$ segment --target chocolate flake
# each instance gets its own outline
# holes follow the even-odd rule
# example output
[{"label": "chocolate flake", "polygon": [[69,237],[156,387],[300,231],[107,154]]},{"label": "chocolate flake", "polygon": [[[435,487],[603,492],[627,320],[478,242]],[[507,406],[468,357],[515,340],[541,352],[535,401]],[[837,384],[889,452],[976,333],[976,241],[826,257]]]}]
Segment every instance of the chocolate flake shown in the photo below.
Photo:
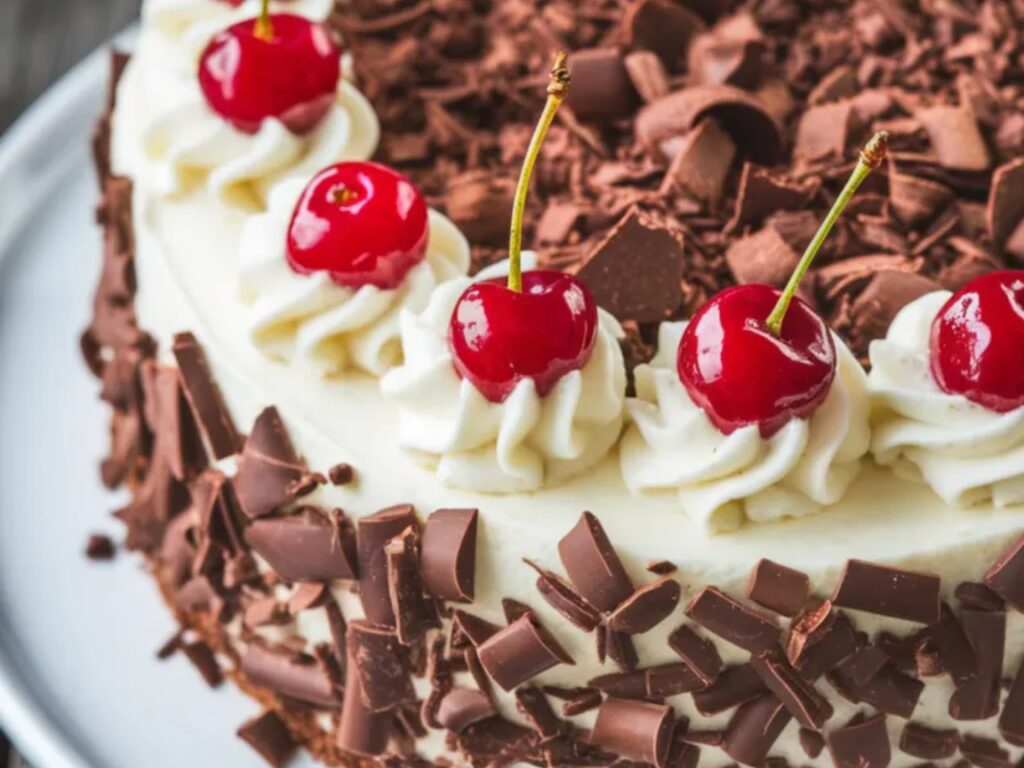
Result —
[{"label": "chocolate flake", "polygon": [[446,509],[437,511],[430,515],[424,525],[421,564],[423,583],[427,593],[438,599],[457,602],[472,602],[474,597],[478,516],[477,510]]},{"label": "chocolate flake", "polygon": [[849,560],[832,599],[834,605],[868,612],[884,616],[927,624],[937,623],[941,617],[940,580],[937,576],[903,570],[856,560]]},{"label": "chocolate flake", "polygon": [[255,520],[245,531],[245,540],[271,567],[280,578],[288,582],[311,581],[320,582],[338,579],[351,579],[355,577],[352,536],[347,529],[338,530],[320,511],[309,509],[294,516]]},{"label": "chocolate flake", "polygon": [[496,715],[496,709],[488,696],[481,691],[463,688],[453,688],[440,701],[437,714],[438,722],[446,729],[459,734],[471,725]]},{"label": "chocolate flake", "polygon": [[709,640],[700,636],[691,628],[684,624],[677,628],[669,637],[669,645],[690,669],[702,682],[704,686],[710,686],[717,680],[722,668],[722,660],[714,644]]},{"label": "chocolate flake", "polygon": [[220,686],[224,679],[215,655],[210,647],[202,642],[198,641],[191,643],[182,643],[179,648],[198,671],[208,686],[215,689]]},{"label": "chocolate flake", "polygon": [[854,722],[842,728],[836,729],[827,734],[826,740],[836,768],[885,768],[891,760],[891,749],[884,715],[879,715],[869,719]]},{"label": "chocolate flake", "polygon": [[173,353],[180,369],[185,395],[214,457],[219,460],[232,456],[237,453],[241,445],[239,435],[210,371],[205,355],[196,338],[190,333],[181,333],[174,336]]},{"label": "chocolate flake", "polygon": [[568,621],[587,632],[593,631],[601,621],[601,615],[581,598],[570,585],[556,574],[542,568],[531,561],[524,561],[538,573],[536,585],[538,591],[545,600]]},{"label": "chocolate flake", "polygon": [[759,675],[749,663],[725,668],[712,685],[693,694],[693,701],[699,713],[709,717],[725,712],[768,693],[767,688]]},{"label": "chocolate flake", "polygon": [[410,645],[422,639],[428,630],[442,626],[434,603],[426,597],[420,574],[420,562],[417,531],[410,527],[389,541],[385,548],[387,563],[389,594],[399,641],[404,645]]},{"label": "chocolate flake", "polygon": [[391,605],[386,552],[385,547],[388,541],[418,523],[413,508],[407,504],[385,509],[359,520],[357,527],[357,541],[359,572],[359,592],[366,616],[371,622],[387,627],[395,627],[395,618]]},{"label": "chocolate flake", "polygon": [[575,664],[555,640],[540,624],[532,613],[527,613],[505,628],[500,630],[481,645],[478,650],[479,660],[489,675],[503,690],[510,691],[541,673],[559,664]]},{"label": "chocolate flake", "polygon": [[983,580],[986,585],[1010,605],[1019,611],[1024,612],[1024,537],[1022,537],[995,562],[986,574]]},{"label": "chocolate flake", "polygon": [[358,677],[364,705],[372,712],[387,711],[415,698],[410,671],[396,634],[392,631],[361,620],[348,623],[347,644],[350,660],[355,665],[349,667],[349,676]]},{"label": "chocolate flake", "polygon": [[673,612],[678,604],[681,593],[680,585],[669,576],[642,587],[608,616],[608,626],[610,630],[630,635],[645,633],[659,624]]},{"label": "chocolate flake", "polygon": [[705,688],[704,682],[685,663],[671,663],[635,671],[605,675],[592,679],[587,685],[610,696],[628,699],[660,699]]},{"label": "chocolate flake", "polygon": [[833,709],[826,699],[789,664],[780,649],[752,657],[750,664],[769,690],[779,699],[789,712],[803,727],[820,730],[833,713]]},{"label": "chocolate flake", "polygon": [[960,751],[969,763],[980,768],[1009,768],[1014,764],[1010,759],[1009,752],[993,740],[965,734],[960,745]]},{"label": "chocolate flake", "polygon": [[539,689],[531,686],[523,686],[515,690],[516,705],[518,710],[530,724],[544,742],[555,738],[564,732],[566,725],[556,716],[543,692]]},{"label": "chocolate flake", "polygon": [[723,749],[732,759],[744,765],[755,766],[762,765],[769,752],[791,719],[789,712],[775,696],[768,694],[744,703],[739,707],[731,718],[725,733]]},{"label": "chocolate flake", "polygon": [[241,670],[254,684],[266,687],[284,696],[326,708],[334,708],[339,704],[334,688],[326,671],[311,657],[282,650],[267,648],[258,644],[250,644],[241,662]]},{"label": "chocolate flake", "polygon": [[1006,615],[1001,613],[965,610],[960,614],[960,623],[974,652],[977,663],[976,675],[958,686],[950,701],[949,708],[950,714],[954,719],[968,721],[988,719],[995,716],[999,709],[1001,678],[1004,658],[1006,627]]},{"label": "chocolate flake", "polygon": [[1024,746],[1024,665],[1022,665],[1015,676],[999,719],[999,731],[1004,739],[1015,746]]},{"label": "chocolate flake", "polygon": [[113,560],[116,554],[116,547],[110,537],[100,534],[92,534],[89,538],[85,550],[86,558],[96,562]]},{"label": "chocolate flake", "polygon": [[762,606],[782,615],[789,617],[797,615],[804,606],[810,594],[810,580],[805,574],[762,558],[752,571],[748,587],[748,598]]},{"label": "chocolate flake", "polygon": [[237,736],[250,746],[274,768],[281,768],[290,762],[297,750],[297,746],[287,726],[275,712],[267,710],[257,717],[246,722],[237,730]]},{"label": "chocolate flake", "polygon": [[[382,754],[386,751],[393,728],[393,718],[390,712],[375,713],[366,705],[362,688],[362,675],[349,673],[346,683],[342,712],[336,733],[336,745],[346,753],[360,757],[374,757]],[[347,660],[347,670],[358,670],[357,661],[353,657],[350,648]]]},{"label": "chocolate flake", "polygon": [[687,609],[687,615],[706,629],[719,637],[752,653],[768,652],[779,644],[780,630],[776,623],[766,616],[742,604],[714,587],[706,587],[693,601]]},{"label": "chocolate flake", "polygon": [[940,760],[950,758],[955,755],[960,743],[960,738],[957,730],[935,730],[914,722],[908,722],[903,730],[900,742],[900,749],[907,754],[926,760]]},{"label": "chocolate flake", "polygon": [[558,544],[559,555],[570,581],[583,598],[600,611],[612,612],[635,592],[635,588],[599,521],[589,512],[583,515],[577,524]]}]

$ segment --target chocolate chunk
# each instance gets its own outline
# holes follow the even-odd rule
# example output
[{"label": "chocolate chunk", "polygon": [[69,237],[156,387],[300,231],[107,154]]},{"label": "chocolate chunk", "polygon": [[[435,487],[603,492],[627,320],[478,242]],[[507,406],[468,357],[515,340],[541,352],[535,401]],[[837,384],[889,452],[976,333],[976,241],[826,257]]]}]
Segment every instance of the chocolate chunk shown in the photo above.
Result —
[{"label": "chocolate chunk", "polygon": [[625,66],[621,52],[615,48],[607,47],[574,51],[569,60],[572,84],[565,101],[579,119],[601,121],[627,116],[632,112],[637,100],[637,96]]},{"label": "chocolate chunk", "polygon": [[565,729],[565,725],[554,713],[543,692],[532,686],[522,686],[515,691],[515,696],[517,709],[530,724],[540,738],[545,741],[551,740],[562,734]]},{"label": "chocolate chunk", "polygon": [[429,594],[439,599],[457,602],[473,602],[474,596],[478,516],[477,510],[439,510],[430,515],[424,525],[421,564],[424,585]]},{"label": "chocolate chunk", "polygon": [[271,567],[280,578],[287,582],[308,581],[332,581],[338,579],[351,579],[355,577],[352,537],[347,529],[334,525],[319,512],[311,509],[297,515],[288,517],[256,520],[245,530],[244,539]]},{"label": "chocolate chunk", "polygon": [[612,612],[635,592],[635,588],[599,521],[590,513],[584,513],[577,524],[558,544],[559,555],[570,581],[583,598],[600,611]]},{"label": "chocolate chunk", "polygon": [[746,606],[713,587],[706,587],[694,600],[687,609],[688,616],[709,631],[725,640],[753,653],[769,651],[778,645],[780,637],[780,630],[776,623],[766,616]]},{"label": "chocolate chunk", "polygon": [[[682,294],[679,288],[685,256],[683,238],[678,232],[637,209],[631,209],[584,261],[576,276],[589,288],[598,304],[621,320],[633,320],[640,323],[658,322],[671,316],[681,305]],[[612,609],[601,606],[595,606],[607,611]]]},{"label": "chocolate chunk", "polygon": [[658,99],[667,94],[670,88],[667,74],[660,58],[653,52],[640,50],[632,52],[625,56],[624,63],[628,75],[634,87],[644,103],[649,103]]},{"label": "chocolate chunk", "polygon": [[479,660],[489,675],[503,690],[510,691],[541,673],[559,664],[570,664],[574,663],[553,637],[545,630],[531,613],[527,613],[505,628],[500,630],[481,645],[478,650]]},{"label": "chocolate chunk", "polygon": [[455,610],[453,618],[453,635],[452,646],[458,648],[466,647],[467,642],[473,646],[478,647],[499,631],[499,627],[478,617],[460,610]]},{"label": "chocolate chunk", "polygon": [[391,605],[385,547],[388,541],[410,527],[417,525],[414,509],[407,504],[385,509],[359,520],[357,528],[357,541],[359,572],[359,591],[366,617],[373,623],[388,627],[395,627],[395,618]]},{"label": "chocolate chunk", "polygon": [[713,118],[707,118],[700,123],[683,138],[663,181],[662,189],[667,191],[673,184],[681,191],[707,204],[712,208],[716,207],[723,193],[724,186],[736,153],[736,146],[729,134],[724,131]]},{"label": "chocolate chunk", "polygon": [[885,768],[891,760],[891,749],[884,715],[880,715],[866,720],[858,720],[842,728],[833,730],[827,735],[826,740],[836,768]]},{"label": "chocolate chunk", "polygon": [[729,86],[695,86],[676,91],[640,109],[636,116],[634,129],[638,140],[647,146],[656,147],[664,140],[683,135],[695,126],[705,117],[714,117],[733,138],[740,152],[756,162],[771,164],[778,158],[782,150],[781,129],[759,100],[742,90]]},{"label": "chocolate chunk", "polygon": [[630,672],[609,674],[600,676],[589,681],[588,685],[610,696],[628,699],[660,699],[705,688],[704,682],[684,663],[672,663]]},{"label": "chocolate chunk", "polygon": [[988,719],[995,716],[999,711],[1000,688],[1005,646],[1006,614],[965,610],[960,614],[960,622],[977,660],[976,675],[959,686],[951,697],[949,707],[950,714],[954,719],[968,721]]},{"label": "chocolate chunk", "polygon": [[385,548],[387,563],[389,593],[392,612],[394,616],[398,640],[404,645],[411,645],[423,638],[427,631],[441,626],[435,605],[425,594],[423,582],[420,575],[419,538],[415,528],[409,527],[396,537],[390,540]]},{"label": "chocolate chunk", "polygon": [[674,723],[674,715],[671,707],[643,702],[609,698],[600,707],[591,736],[592,743],[629,759],[652,764],[658,768],[665,768],[671,742]]},{"label": "chocolate chunk", "polygon": [[725,255],[726,261],[737,283],[762,283],[779,287],[785,284],[799,260],[800,256],[781,236],[773,226],[767,226],[757,232],[734,241],[729,247]]},{"label": "chocolate chunk", "polygon": [[347,644],[350,663],[349,677],[358,677],[364,705],[372,712],[387,711],[415,698],[410,671],[397,636],[393,631],[360,620],[348,623]]},{"label": "chocolate chunk", "polygon": [[705,716],[712,716],[729,710],[768,693],[767,689],[759,675],[750,664],[728,667],[721,673],[710,687],[698,691],[693,694],[694,703],[698,711]]},{"label": "chocolate chunk", "polygon": [[941,616],[940,579],[936,576],[893,568],[855,560],[848,561],[832,599],[834,605],[868,612],[884,616],[927,624],[938,622]]},{"label": "chocolate chunk", "polygon": [[956,598],[963,607],[976,610],[999,611],[1005,610],[1005,601],[985,584],[976,582],[964,582],[957,586],[955,593]]},{"label": "chocolate chunk", "polygon": [[1024,612],[1024,536],[1002,554],[985,575],[983,581],[995,593],[1018,611]]},{"label": "chocolate chunk", "polygon": [[958,732],[954,730],[935,730],[914,722],[908,722],[903,730],[900,742],[900,749],[909,755],[926,760],[940,760],[953,757],[956,753],[960,740]]},{"label": "chocolate chunk", "polygon": [[820,730],[833,713],[833,708],[824,697],[791,666],[782,653],[780,648],[770,652],[752,657],[750,664],[767,688],[785,706],[787,710],[803,727]]},{"label": "chocolate chunk", "polygon": [[623,21],[627,47],[654,51],[668,69],[675,71],[685,67],[689,42],[706,27],[702,19],[687,8],[670,0],[641,0],[626,9]]},{"label": "chocolate chunk", "polygon": [[244,446],[234,483],[240,506],[249,518],[254,519],[268,516],[314,490],[323,478],[309,471],[306,465],[296,454],[281,418],[276,408],[270,407],[260,413]]},{"label": "chocolate chunk", "polygon": [[250,644],[241,662],[241,670],[253,684],[266,687],[284,696],[324,708],[336,708],[340,702],[326,670],[312,658],[303,654],[295,654],[284,650],[270,649],[258,644]]},{"label": "chocolate chunk", "polygon": [[473,724],[498,714],[488,695],[480,691],[463,688],[454,688],[441,699],[437,714],[437,718],[442,727],[450,731],[460,733]]},{"label": "chocolate chunk", "polygon": [[1010,759],[1009,752],[1001,747],[996,741],[971,735],[965,735],[960,745],[960,752],[967,761],[978,768],[1009,768],[1014,764]]},{"label": "chocolate chunk", "polygon": [[740,706],[731,718],[726,730],[723,749],[733,760],[744,765],[758,766],[763,764],[768,754],[791,719],[789,712],[775,696],[768,694],[749,701]]},{"label": "chocolate chunk", "polygon": [[998,246],[1003,245],[1024,219],[1024,156],[1006,163],[998,168],[992,176],[992,184],[987,207],[986,215],[988,230],[993,242]]},{"label": "chocolate chunk", "polygon": [[1018,670],[1004,704],[999,720],[999,732],[1006,741],[1015,746],[1024,746],[1024,664]]},{"label": "chocolate chunk", "polygon": [[273,768],[281,768],[291,761],[297,750],[297,745],[286,725],[274,711],[267,710],[257,717],[247,721],[237,730],[237,736],[248,744]]},{"label": "chocolate chunk", "polygon": [[810,584],[808,575],[762,558],[755,566],[751,574],[747,592],[748,598],[762,606],[788,617],[796,616],[805,605],[810,595]]},{"label": "chocolate chunk", "polygon": [[345,463],[339,463],[330,468],[328,472],[328,478],[332,485],[337,486],[343,486],[351,484],[355,477],[355,471],[351,464]]},{"label": "chocolate chunk", "polygon": [[816,731],[802,728],[799,732],[799,741],[806,755],[813,760],[817,758],[824,749],[825,745],[824,737]]},{"label": "chocolate chunk", "polygon": [[544,599],[567,620],[587,632],[593,631],[601,621],[601,615],[581,598],[568,583],[555,574],[540,567],[527,559],[525,562],[533,568],[538,574],[536,585],[538,590]]},{"label": "chocolate chunk", "polygon": [[975,115],[968,108],[938,105],[917,111],[915,116],[924,127],[928,135],[933,149],[941,165],[952,170],[969,171],[983,171],[989,168],[991,161],[990,154],[979,129]]},{"label": "chocolate chunk", "polygon": [[181,333],[174,336],[173,353],[181,373],[183,389],[196,420],[215,458],[219,460],[235,455],[241,446],[241,441],[221,394],[214,381],[204,353],[195,337],[190,333]]},{"label": "chocolate chunk", "polygon": [[678,583],[669,576],[640,588],[608,616],[608,626],[610,630],[630,635],[645,633],[659,624],[674,611],[680,599],[681,589]]},{"label": "chocolate chunk", "polygon": [[200,673],[207,685],[212,688],[216,688],[220,686],[224,678],[214,653],[210,647],[201,641],[181,644],[180,648],[186,657]]},{"label": "chocolate chunk", "polygon": [[749,163],[745,163],[742,170],[734,212],[727,226],[728,230],[733,231],[747,225],[757,225],[770,215],[781,210],[795,211],[804,208],[815,196],[820,186],[820,181],[812,177],[801,181],[791,181],[765,168]]},{"label": "chocolate chunk", "polygon": [[717,680],[722,668],[722,660],[717,650],[711,641],[701,637],[687,625],[680,625],[669,637],[669,645],[705,686],[710,686]]},{"label": "chocolate chunk", "polygon": [[91,534],[88,540],[85,552],[87,558],[94,561],[108,561],[113,560],[116,554],[116,546],[108,536],[100,534]]},{"label": "chocolate chunk", "polygon": [[[371,758],[382,754],[386,751],[393,728],[393,714],[388,712],[375,713],[366,705],[362,688],[361,675],[351,673],[347,676],[342,711],[336,732],[336,744],[343,751],[354,756]],[[357,663],[349,649],[346,668],[351,671],[358,668]]]}]

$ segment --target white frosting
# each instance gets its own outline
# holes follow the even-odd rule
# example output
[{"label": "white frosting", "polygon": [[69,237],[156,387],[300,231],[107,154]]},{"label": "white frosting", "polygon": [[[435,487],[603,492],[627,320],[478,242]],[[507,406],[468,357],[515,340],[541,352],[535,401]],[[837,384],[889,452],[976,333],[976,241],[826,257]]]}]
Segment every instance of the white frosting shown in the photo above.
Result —
[{"label": "white frosting", "polygon": [[952,294],[940,290],[917,299],[898,313],[884,339],[874,341],[869,349],[872,366],[869,383],[877,409],[872,449],[878,462],[891,466],[903,475],[922,479],[951,505],[966,506],[991,499],[999,507],[1024,504],[1024,407],[1004,413],[993,412],[959,395],[947,394],[939,388],[930,371],[929,337],[932,321]]},{"label": "white frosting", "polygon": [[[198,60],[205,46],[215,34],[232,23],[256,15],[256,3],[250,1],[237,9],[216,0],[166,0],[146,6],[144,26],[134,64],[132,77],[138,80],[138,97],[122,109],[138,110],[141,150],[147,167],[135,177],[156,195],[181,196],[197,185],[206,184],[220,203],[248,209],[260,209],[271,186],[290,175],[307,178],[329,164],[346,159],[366,159],[374,153],[379,137],[379,124],[371,105],[346,78],[340,78],[336,100],[322,121],[307,135],[292,134],[278,119],[266,119],[256,133],[249,134],[238,130],[208,107],[198,82]],[[319,21],[326,17],[331,3],[320,0],[302,0],[277,6]]]},{"label": "white frosting", "polygon": [[536,490],[546,485],[556,484],[598,462],[615,443],[621,430],[626,382],[624,363],[618,340],[623,333],[613,316],[599,310],[599,330],[593,353],[583,368],[564,375],[544,398],[539,396],[532,378],[522,380],[503,403],[491,403],[474,385],[456,373],[448,343],[449,324],[457,301],[472,281],[466,277],[438,286],[422,314],[402,313],[401,332],[405,361],[381,380],[383,395],[400,409],[399,442],[435,467],[441,480],[449,486],[489,493],[510,493]]},{"label": "white frosting", "polygon": [[268,356],[311,367],[325,376],[355,367],[379,377],[401,360],[399,318],[401,311],[419,312],[425,308],[434,288],[443,281],[466,274],[471,263],[468,241],[448,219],[432,209],[429,214],[430,237],[425,259],[410,270],[399,287],[388,291],[370,285],[354,290],[337,285],[323,272],[307,275],[298,274],[289,267],[285,253],[288,227],[295,207],[307,183],[304,179],[292,179],[277,186],[270,194],[267,212],[250,216],[242,227],[239,250],[239,272],[242,297],[249,307],[251,340]]},{"label": "white frosting", "polygon": [[869,445],[869,403],[864,372],[845,345],[836,337],[838,364],[836,379],[827,397],[810,419],[793,419],[769,439],[763,439],[756,425],[741,428],[726,436],[716,428],[702,409],[693,402],[679,380],[676,368],[676,350],[687,323],[664,323],[660,326],[658,352],[649,365],[639,366],[635,373],[637,397],[627,400],[627,410],[632,423],[623,440],[620,453],[623,476],[628,487],[637,494],[675,493],[685,513],[710,531],[734,529],[745,519],[761,522],[808,515],[840,500],[857,474]]}]

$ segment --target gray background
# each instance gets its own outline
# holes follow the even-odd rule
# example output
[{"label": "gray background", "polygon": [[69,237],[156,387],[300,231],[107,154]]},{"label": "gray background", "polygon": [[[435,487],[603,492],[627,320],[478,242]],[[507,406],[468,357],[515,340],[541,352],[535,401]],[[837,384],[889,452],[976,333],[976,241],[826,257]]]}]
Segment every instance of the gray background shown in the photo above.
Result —
[{"label": "gray background", "polygon": [[46,87],[93,49],[127,24],[138,12],[139,0],[0,0],[0,132],[4,131],[16,118]]},{"label": "gray background", "polygon": [[[4,132],[17,117],[51,83],[63,74],[88,53],[125,26],[137,15],[140,0],[0,0],[0,133]],[[9,749],[4,735],[0,731],[0,766],[19,768],[24,765],[13,755],[8,755]]]}]

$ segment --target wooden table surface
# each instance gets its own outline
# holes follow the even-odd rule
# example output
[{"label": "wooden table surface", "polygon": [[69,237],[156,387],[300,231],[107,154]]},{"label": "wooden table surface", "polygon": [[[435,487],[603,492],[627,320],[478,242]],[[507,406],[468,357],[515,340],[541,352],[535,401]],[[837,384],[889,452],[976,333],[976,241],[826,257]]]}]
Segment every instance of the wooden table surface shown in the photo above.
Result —
[{"label": "wooden table surface", "polygon": [[[140,0],[0,0],[0,134],[52,83],[90,52],[137,17]],[[0,767],[21,768],[24,764],[11,753],[4,735],[0,732]]]},{"label": "wooden table surface", "polygon": [[140,0],[0,0],[0,132],[4,131],[31,102],[51,83],[96,47],[125,26],[137,15]]}]

